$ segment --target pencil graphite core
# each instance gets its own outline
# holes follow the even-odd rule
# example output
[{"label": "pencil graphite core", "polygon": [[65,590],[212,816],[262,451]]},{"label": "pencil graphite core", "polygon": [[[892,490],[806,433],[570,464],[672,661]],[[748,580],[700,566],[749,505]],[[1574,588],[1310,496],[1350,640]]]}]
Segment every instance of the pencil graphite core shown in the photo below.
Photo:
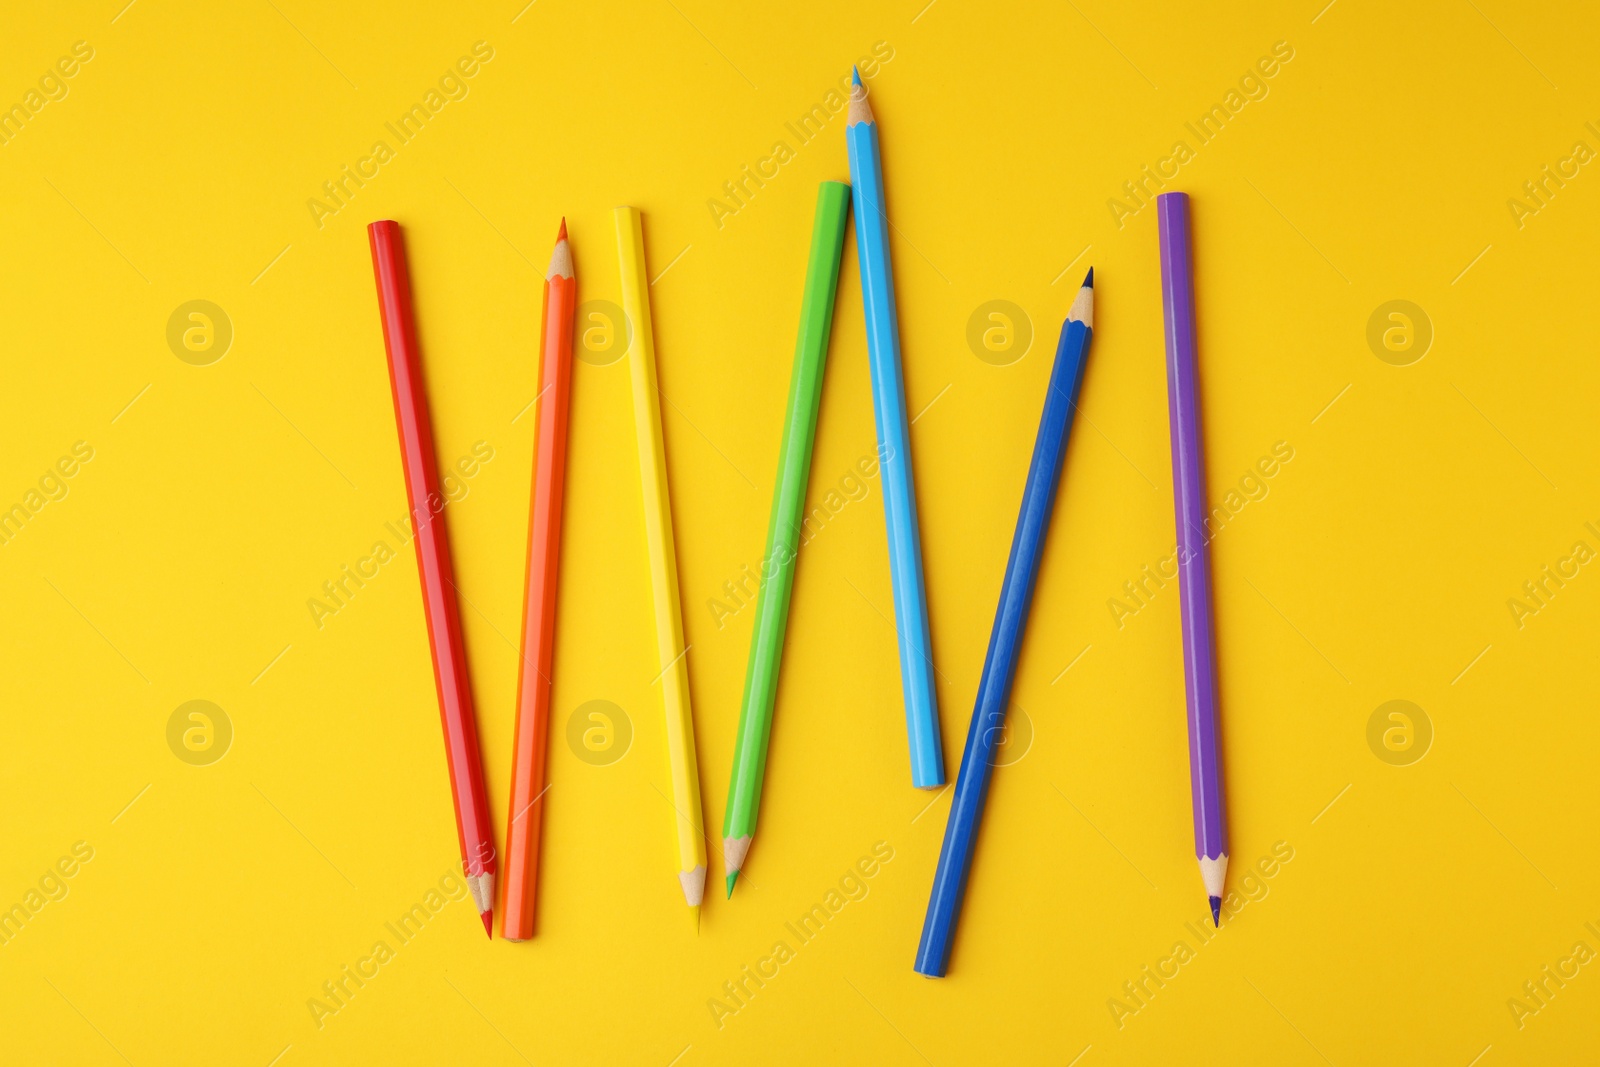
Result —
[{"label": "pencil graphite core", "polygon": [[832,181],[820,183],[817,203],[765,553],[761,562],[756,611],[724,824],[724,859],[729,897],[746,856],[757,822],[801,528],[849,204],[850,186]]},{"label": "pencil graphite core", "polygon": [[920,788],[936,788],[945,782],[916,504],[911,465],[909,434],[877,124],[860,80],[852,86],[846,133],[854,197],[854,212],[877,434],[893,599],[913,784]]},{"label": "pencil graphite core", "polygon": [[[628,357],[639,457],[646,539],[649,560],[661,685],[677,838],[679,883],[690,906],[697,905],[703,891],[706,855],[687,663],[661,420],[642,221],[639,209],[623,206],[613,210],[629,347]],[[682,878],[686,874],[699,878],[697,887]]]}]

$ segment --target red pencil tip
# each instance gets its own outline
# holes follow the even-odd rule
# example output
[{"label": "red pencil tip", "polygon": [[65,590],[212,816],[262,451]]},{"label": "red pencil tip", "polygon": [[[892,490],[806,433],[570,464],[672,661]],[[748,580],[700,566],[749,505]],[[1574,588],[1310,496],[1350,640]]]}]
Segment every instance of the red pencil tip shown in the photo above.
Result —
[{"label": "red pencil tip", "polygon": [[563,216],[558,235],[558,242],[565,240],[567,240],[567,230],[565,218]]},{"label": "red pencil tip", "polygon": [[487,935],[493,940],[493,916],[492,909],[481,913],[481,918]]}]

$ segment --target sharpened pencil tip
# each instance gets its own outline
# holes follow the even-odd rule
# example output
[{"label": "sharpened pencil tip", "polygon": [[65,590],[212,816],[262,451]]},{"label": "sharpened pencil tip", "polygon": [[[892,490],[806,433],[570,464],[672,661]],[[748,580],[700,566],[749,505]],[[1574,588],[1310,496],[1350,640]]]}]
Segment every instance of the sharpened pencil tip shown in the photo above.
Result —
[{"label": "sharpened pencil tip", "polygon": [[568,239],[566,221],[564,216],[561,221],[557,239],[558,242]]},{"label": "sharpened pencil tip", "polygon": [[731,898],[734,887],[738,877],[738,871],[730,872],[726,877],[726,893],[728,898]]},{"label": "sharpened pencil tip", "polygon": [[480,913],[486,933],[492,941],[493,938],[493,915],[492,910]]},{"label": "sharpened pencil tip", "polygon": [[1220,927],[1220,914],[1221,898],[1217,896],[1209,896],[1209,901],[1210,907],[1214,922],[1214,926]]},{"label": "sharpened pencil tip", "polygon": [[1089,272],[1075,295],[1063,326],[1064,331],[1068,324],[1078,322],[1091,329],[1093,328],[1093,311],[1095,291],[1093,285],[1093,267]]},{"label": "sharpened pencil tip", "polygon": [[858,68],[853,66],[852,70],[853,74],[852,79],[852,85],[861,85],[861,80]]}]

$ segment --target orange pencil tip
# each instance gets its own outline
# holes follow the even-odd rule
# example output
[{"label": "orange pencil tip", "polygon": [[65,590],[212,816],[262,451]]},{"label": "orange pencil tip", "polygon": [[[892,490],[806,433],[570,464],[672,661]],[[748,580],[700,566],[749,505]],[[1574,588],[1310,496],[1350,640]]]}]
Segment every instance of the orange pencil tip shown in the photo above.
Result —
[{"label": "orange pencil tip", "polygon": [[492,941],[493,937],[493,915],[492,909],[481,913],[481,917],[486,933]]},{"label": "orange pencil tip", "polygon": [[558,235],[558,242],[560,241],[567,240],[567,230],[565,218],[563,216]]}]

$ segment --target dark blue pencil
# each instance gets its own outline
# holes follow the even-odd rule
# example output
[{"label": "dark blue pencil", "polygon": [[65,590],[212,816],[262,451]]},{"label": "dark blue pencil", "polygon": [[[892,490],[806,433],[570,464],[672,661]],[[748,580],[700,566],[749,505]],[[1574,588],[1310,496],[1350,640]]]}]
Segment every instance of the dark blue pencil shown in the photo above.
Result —
[{"label": "dark blue pencil", "polygon": [[1022,503],[953,799],[915,965],[916,972],[928,977],[943,977],[947,970],[955,928],[964,896],[974,847],[991,776],[993,752],[1000,740],[1027,616],[1092,335],[1093,273],[1091,268],[1064,322],[1022,499]]}]

